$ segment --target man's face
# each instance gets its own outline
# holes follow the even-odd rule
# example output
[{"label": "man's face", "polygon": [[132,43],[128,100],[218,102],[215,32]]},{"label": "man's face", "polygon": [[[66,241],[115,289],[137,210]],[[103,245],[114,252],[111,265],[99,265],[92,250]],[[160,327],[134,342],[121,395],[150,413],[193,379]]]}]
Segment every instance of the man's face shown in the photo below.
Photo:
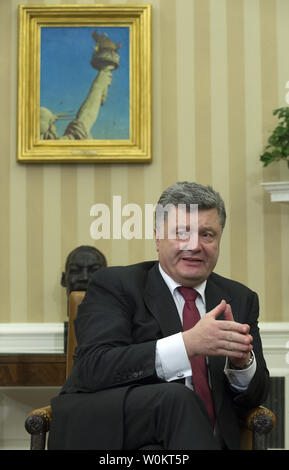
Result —
[{"label": "man's face", "polygon": [[171,218],[169,213],[168,219],[164,223],[164,230],[162,234],[156,229],[156,243],[160,264],[166,273],[177,282],[185,286],[196,286],[208,278],[217,263],[219,252],[219,248],[222,232],[222,228],[220,224],[218,213],[216,209],[202,210],[198,211],[195,221],[198,220],[198,225],[196,228],[196,223],[192,223],[192,216],[183,209],[175,208],[176,216]]}]

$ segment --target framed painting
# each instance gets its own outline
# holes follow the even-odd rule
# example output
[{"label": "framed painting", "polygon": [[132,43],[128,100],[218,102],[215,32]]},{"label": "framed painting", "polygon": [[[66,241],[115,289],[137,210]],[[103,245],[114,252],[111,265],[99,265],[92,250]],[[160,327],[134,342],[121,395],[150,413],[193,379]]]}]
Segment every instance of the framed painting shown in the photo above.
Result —
[{"label": "framed painting", "polygon": [[19,5],[18,111],[18,128],[17,161],[27,163],[66,162],[86,162],[90,163],[113,162],[151,162],[151,5]]}]

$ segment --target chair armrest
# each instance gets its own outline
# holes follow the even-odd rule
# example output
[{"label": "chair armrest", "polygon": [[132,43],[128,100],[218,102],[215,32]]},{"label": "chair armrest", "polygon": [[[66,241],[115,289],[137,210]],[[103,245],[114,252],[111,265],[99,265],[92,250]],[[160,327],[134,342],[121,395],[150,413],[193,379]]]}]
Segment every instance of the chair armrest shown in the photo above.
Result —
[{"label": "chair armrest", "polygon": [[28,416],[25,422],[25,427],[28,433],[31,434],[31,450],[41,450],[45,449],[46,438],[46,434],[49,430],[52,419],[52,411],[51,406],[47,406],[42,408],[33,410]]},{"label": "chair armrest", "polygon": [[246,443],[245,445],[250,447],[255,450],[263,450],[267,449],[267,437],[268,435],[276,425],[276,419],[275,415],[272,411],[268,409],[263,406],[259,406],[259,407],[251,409],[244,417],[242,420],[242,425],[244,437],[245,437],[247,433],[247,439],[250,433],[251,435],[251,444]]},{"label": "chair armrest", "polygon": [[275,427],[276,423],[276,419],[275,415],[272,411],[267,408],[263,406],[258,407],[253,409],[249,411],[245,418],[244,425],[249,429],[256,432],[263,434],[267,434]]}]

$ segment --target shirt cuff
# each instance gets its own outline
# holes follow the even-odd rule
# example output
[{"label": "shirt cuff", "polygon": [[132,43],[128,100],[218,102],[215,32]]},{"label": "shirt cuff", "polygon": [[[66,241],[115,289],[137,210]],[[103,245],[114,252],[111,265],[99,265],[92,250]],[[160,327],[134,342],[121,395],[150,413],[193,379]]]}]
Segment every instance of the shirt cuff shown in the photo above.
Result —
[{"label": "shirt cuff", "polygon": [[191,375],[191,365],[188,357],[183,340],[182,333],[178,333],[158,340],[156,344],[156,370],[158,377],[167,381],[171,381],[184,378]]},{"label": "shirt cuff", "polygon": [[244,391],[247,389],[249,384],[255,373],[256,369],[256,361],[255,356],[253,351],[252,350],[253,358],[253,362],[248,368],[239,370],[235,369],[230,369],[228,366],[229,362],[227,357],[224,372],[228,379],[230,383],[230,385],[237,389],[237,390]]}]

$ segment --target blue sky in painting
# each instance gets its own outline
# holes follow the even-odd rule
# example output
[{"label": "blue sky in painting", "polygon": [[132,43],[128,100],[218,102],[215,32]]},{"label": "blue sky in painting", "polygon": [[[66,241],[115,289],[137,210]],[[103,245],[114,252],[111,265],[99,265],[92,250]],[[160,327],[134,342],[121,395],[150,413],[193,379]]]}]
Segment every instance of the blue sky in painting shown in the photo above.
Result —
[{"label": "blue sky in painting", "polygon": [[[41,60],[40,83],[40,105],[49,109],[55,114],[62,112],[72,111],[76,113],[87,95],[92,83],[98,72],[90,64],[95,42],[91,34],[96,28],[100,34],[104,32],[114,41],[122,44],[119,50],[120,60],[120,67],[112,72],[112,82],[109,88],[106,102],[101,106],[97,120],[91,130],[92,138],[97,139],[129,139],[129,27],[42,27],[41,32]],[[56,121],[58,136],[62,135],[69,121]]]}]

